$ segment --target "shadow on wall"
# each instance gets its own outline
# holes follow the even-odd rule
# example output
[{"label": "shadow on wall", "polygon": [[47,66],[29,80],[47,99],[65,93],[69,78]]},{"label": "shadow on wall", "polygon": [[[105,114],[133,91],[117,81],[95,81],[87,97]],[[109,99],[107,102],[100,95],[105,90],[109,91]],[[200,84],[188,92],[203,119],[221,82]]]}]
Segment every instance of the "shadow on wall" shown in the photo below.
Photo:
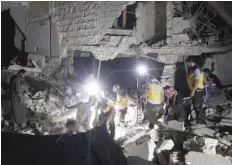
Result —
[{"label": "shadow on wall", "polygon": [[175,73],[175,89],[185,97],[188,97],[189,95],[189,90],[187,80],[187,74],[185,70],[185,66],[183,62],[180,62],[176,64],[177,69]]}]

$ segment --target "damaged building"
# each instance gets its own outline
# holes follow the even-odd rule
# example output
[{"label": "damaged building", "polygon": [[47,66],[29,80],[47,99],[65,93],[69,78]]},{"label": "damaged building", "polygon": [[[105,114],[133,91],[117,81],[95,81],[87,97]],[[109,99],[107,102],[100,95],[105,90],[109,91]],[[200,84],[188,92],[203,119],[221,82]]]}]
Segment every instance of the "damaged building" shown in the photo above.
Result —
[{"label": "damaged building", "polygon": [[[220,80],[224,88],[222,94],[213,102],[212,106],[206,108],[207,114],[213,115],[220,111],[220,121],[207,121],[207,126],[194,125],[190,133],[183,132],[179,122],[173,121],[168,124],[168,128],[160,132],[158,139],[162,139],[157,142],[157,131],[151,130],[142,124],[138,124],[138,120],[142,120],[143,114],[137,101],[132,100],[128,109],[128,129],[116,128],[118,138],[116,142],[123,150],[123,155],[121,149],[108,139],[106,140],[112,148],[112,151],[120,154],[113,158],[113,162],[107,160],[99,163],[95,155],[90,159],[96,160],[95,164],[117,164],[119,159],[124,164],[158,164],[162,165],[183,163],[196,165],[205,164],[232,164],[232,123],[231,92],[232,78],[231,74],[232,52],[232,14],[230,10],[232,6],[232,2],[158,1],[65,1],[56,1],[14,2],[6,1],[1,3],[2,33],[2,64],[1,68],[2,92],[2,132],[16,132],[21,134],[40,135],[47,135],[47,143],[52,142],[51,146],[55,146],[52,141],[65,133],[65,124],[67,120],[76,117],[76,105],[87,98],[82,89],[87,77],[91,75],[95,77],[104,85],[103,90],[112,92],[113,85],[121,83],[123,87],[130,91],[130,98],[136,98],[138,78],[133,70],[138,63],[142,62],[148,66],[149,71],[161,82],[162,86],[167,85],[174,88],[185,97],[189,96],[187,77],[187,69],[186,60],[190,57],[196,60],[201,68],[209,68]],[[11,78],[22,69],[26,71],[27,90],[23,93],[24,97],[24,105],[28,111],[30,122],[25,126],[13,126],[8,117],[11,112]],[[95,153],[99,154],[102,159],[108,159],[98,147],[96,139],[92,139]],[[47,146],[41,142],[41,152]],[[27,137],[32,144],[33,138]],[[204,161],[205,156],[209,162]],[[8,139],[8,134],[3,136]],[[101,130],[95,131],[101,134]],[[77,145],[83,145],[79,141]],[[10,139],[14,136],[10,134]],[[98,135],[98,139],[102,138]]]}]

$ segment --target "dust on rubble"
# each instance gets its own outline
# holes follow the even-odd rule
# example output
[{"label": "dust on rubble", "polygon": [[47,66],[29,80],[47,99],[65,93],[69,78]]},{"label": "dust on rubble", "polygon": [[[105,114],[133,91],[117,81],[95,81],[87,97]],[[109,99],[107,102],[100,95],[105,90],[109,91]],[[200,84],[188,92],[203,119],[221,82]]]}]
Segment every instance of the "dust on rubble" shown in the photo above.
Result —
[{"label": "dust on rubble", "polygon": [[[57,134],[61,134],[65,132],[65,127],[66,119],[70,118],[70,113],[68,117],[66,117],[67,112],[65,108],[77,104],[80,98],[76,95],[73,95],[72,92],[71,87],[67,85],[64,81],[57,81],[53,78],[51,76],[47,76],[42,73],[35,75],[27,75],[26,80],[29,86],[27,88],[24,92],[23,100],[28,111],[28,122],[22,125],[19,125],[4,117],[2,119],[2,131],[11,131],[25,134],[40,135]],[[10,86],[6,86],[2,91],[2,97],[6,99],[2,100],[8,105],[12,104],[11,103],[10,92]],[[10,111],[10,106],[2,106],[2,116],[8,116]],[[71,116],[73,118],[75,118],[75,112],[73,112]]]}]

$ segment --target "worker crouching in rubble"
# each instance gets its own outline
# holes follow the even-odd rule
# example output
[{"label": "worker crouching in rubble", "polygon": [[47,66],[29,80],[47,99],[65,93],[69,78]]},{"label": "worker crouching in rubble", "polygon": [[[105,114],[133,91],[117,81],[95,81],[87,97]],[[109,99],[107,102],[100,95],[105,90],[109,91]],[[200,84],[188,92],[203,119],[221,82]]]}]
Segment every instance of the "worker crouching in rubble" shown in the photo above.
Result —
[{"label": "worker crouching in rubble", "polygon": [[190,125],[190,121],[188,119],[189,114],[190,116],[191,110],[191,104],[189,104],[185,103],[181,94],[180,94],[175,90],[171,87],[167,85],[164,88],[164,92],[166,100],[165,113],[165,120],[167,125],[168,121],[173,120],[183,121],[184,127]]},{"label": "worker crouching in rubble", "polygon": [[127,112],[128,102],[128,98],[126,97],[126,93],[123,89],[122,90],[118,84],[116,85],[114,85],[113,90],[114,93],[115,91],[117,96],[116,107],[117,111],[119,114],[119,119],[120,123],[126,124],[125,123],[125,116]]},{"label": "worker crouching in rubble", "polygon": [[77,127],[78,132],[85,132],[91,129],[92,129],[93,124],[93,120],[92,120],[95,114],[96,109],[95,109],[97,102],[97,97],[95,95],[91,95],[90,97],[89,95],[89,101],[85,103],[82,103],[77,106],[77,113],[76,117]]},{"label": "worker crouching in rubble", "polygon": [[159,81],[158,80],[153,78],[148,83],[147,92],[141,97],[147,99],[146,111],[144,117],[145,115],[144,119],[149,121],[149,127],[152,129],[154,126],[154,124],[161,125],[163,124],[157,120],[164,114],[163,108],[164,98],[164,92],[162,87]]},{"label": "worker crouching in rubble", "polygon": [[10,81],[11,87],[11,93],[12,101],[11,99],[12,118],[14,119],[15,123],[19,124],[21,126],[25,125],[28,120],[28,112],[24,103],[24,92],[26,89],[26,84],[27,84],[24,79],[26,71],[22,69],[16,75],[12,77]]},{"label": "worker crouching in rubble", "polygon": [[99,125],[102,127],[110,134],[112,138],[114,138],[115,132],[115,125],[114,120],[115,112],[115,108],[113,104],[109,99],[106,98],[102,99],[99,103],[98,108],[100,111],[101,112],[99,116]]},{"label": "worker crouching in rubble", "polygon": [[203,73],[197,65],[193,58],[189,58],[187,61],[187,66],[189,67],[188,72],[188,83],[190,91],[190,97],[192,97],[193,105],[193,109],[194,109],[196,113],[196,117],[197,123],[203,123],[203,110],[202,106],[204,101],[203,98],[204,79],[204,75]]}]

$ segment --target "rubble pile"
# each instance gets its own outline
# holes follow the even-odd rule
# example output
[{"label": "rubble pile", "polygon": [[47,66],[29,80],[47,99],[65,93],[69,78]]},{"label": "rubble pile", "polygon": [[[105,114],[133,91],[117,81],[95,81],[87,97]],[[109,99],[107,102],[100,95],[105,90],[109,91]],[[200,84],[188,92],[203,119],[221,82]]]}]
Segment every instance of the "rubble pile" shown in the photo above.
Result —
[{"label": "rubble pile", "polygon": [[[141,126],[140,129],[135,129],[135,127],[126,132],[127,139],[122,142],[121,146],[123,147],[124,153],[128,158],[135,157],[139,157],[158,165],[167,165],[165,164],[178,165],[190,164],[193,165],[208,164],[210,165],[215,164],[219,164],[232,165],[232,127],[227,124],[231,121],[223,122],[224,119],[231,119],[232,115],[232,111],[230,103],[230,99],[226,101],[219,96],[217,99],[213,100],[212,104],[207,106],[212,112],[207,114],[210,116],[218,116],[217,120],[211,121],[211,124],[206,123],[206,125],[202,124],[193,124],[185,133],[182,129],[181,124],[177,121],[173,121],[169,122],[167,128],[163,130],[154,129],[150,130],[147,125]],[[204,161],[206,156],[210,159],[209,163]],[[201,159],[197,161],[194,159]],[[133,136],[127,136],[130,134]],[[221,109],[218,108],[219,105]],[[214,163],[212,161],[215,159]]]},{"label": "rubble pile", "polygon": [[[65,132],[64,127],[66,120],[61,118],[66,116],[66,108],[77,104],[79,100],[79,96],[73,95],[72,90],[65,82],[59,82],[55,80],[55,78],[46,75],[42,73],[39,73],[35,75],[29,73],[25,79],[27,83],[27,87],[24,91],[24,104],[28,111],[28,122],[23,127],[15,124],[9,124],[13,121],[3,118],[2,121],[2,130],[7,131],[12,131],[21,133],[26,134],[55,134]],[[7,100],[9,106],[11,103],[10,98],[10,89],[2,89],[2,96],[8,96]],[[10,110],[10,106],[3,109],[8,109],[8,113]],[[8,80],[5,81],[6,83],[10,81],[8,76]]]}]

